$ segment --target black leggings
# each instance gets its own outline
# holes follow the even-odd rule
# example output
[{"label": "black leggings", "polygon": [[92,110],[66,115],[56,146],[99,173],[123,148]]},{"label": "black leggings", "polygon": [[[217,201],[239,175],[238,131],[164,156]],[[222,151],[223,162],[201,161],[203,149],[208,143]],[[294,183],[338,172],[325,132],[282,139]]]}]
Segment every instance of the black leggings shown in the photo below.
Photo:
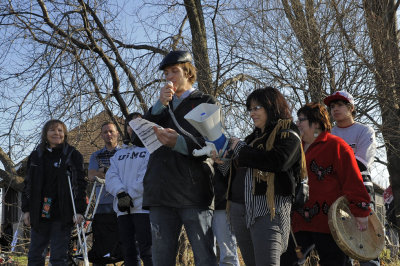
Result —
[{"label": "black leggings", "polygon": [[125,266],[140,265],[140,260],[138,257],[136,243],[137,240],[140,258],[142,259],[144,266],[152,266],[152,257],[151,248],[152,242],[150,225],[149,214],[145,213],[137,213],[133,214],[119,215],[118,220],[119,235],[121,243],[122,252],[124,257]]}]

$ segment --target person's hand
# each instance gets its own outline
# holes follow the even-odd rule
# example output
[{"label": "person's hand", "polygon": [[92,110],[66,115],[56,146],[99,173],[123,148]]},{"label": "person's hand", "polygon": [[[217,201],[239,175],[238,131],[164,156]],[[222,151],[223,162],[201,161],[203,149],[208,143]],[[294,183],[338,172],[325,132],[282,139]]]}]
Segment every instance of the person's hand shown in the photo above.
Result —
[{"label": "person's hand", "polygon": [[76,224],[74,225],[78,224],[82,224],[82,223],[84,220],[84,218],[82,214],[75,214],[77,215],[73,217],[73,222]]},{"label": "person's hand", "polygon": [[118,201],[117,206],[120,212],[125,212],[129,211],[131,207],[134,207],[132,200],[132,199],[128,193],[124,192],[121,192],[117,194]]},{"label": "person's hand", "polygon": [[165,106],[171,101],[173,96],[175,93],[176,89],[173,84],[172,82],[167,82],[165,86],[161,88],[160,94],[160,98],[159,99],[161,103]]},{"label": "person's hand", "polygon": [[24,223],[26,226],[30,226],[30,214],[29,212],[25,212],[23,215],[23,219]]},{"label": "person's hand", "polygon": [[158,139],[163,145],[173,148],[176,144],[179,134],[174,130],[169,128],[165,129],[163,128],[159,128],[155,126],[153,127],[155,134],[156,134]]},{"label": "person's hand", "polygon": [[355,217],[357,225],[358,230],[362,231],[366,231],[368,227],[368,216],[366,217]]},{"label": "person's hand", "polygon": [[224,161],[220,159],[222,158],[220,158],[215,150],[214,149],[211,153],[211,158],[215,163],[219,164],[223,164],[224,162]]},{"label": "person's hand", "polygon": [[233,137],[231,138],[230,139],[231,144],[230,146],[230,150],[234,150],[237,144],[240,140],[239,138]]}]

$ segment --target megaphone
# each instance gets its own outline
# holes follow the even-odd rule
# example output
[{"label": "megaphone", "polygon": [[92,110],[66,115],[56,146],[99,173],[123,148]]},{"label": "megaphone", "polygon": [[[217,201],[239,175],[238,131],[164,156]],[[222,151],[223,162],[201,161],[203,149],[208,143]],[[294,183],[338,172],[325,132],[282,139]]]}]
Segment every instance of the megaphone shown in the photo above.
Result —
[{"label": "megaphone", "polygon": [[218,155],[218,153],[223,154],[227,146],[229,141],[226,137],[223,132],[223,128],[221,122],[220,108],[217,104],[201,103],[183,117],[206,139],[206,146],[199,150],[194,150],[193,153],[194,156],[199,156],[206,155],[211,157],[211,152],[215,150]]}]

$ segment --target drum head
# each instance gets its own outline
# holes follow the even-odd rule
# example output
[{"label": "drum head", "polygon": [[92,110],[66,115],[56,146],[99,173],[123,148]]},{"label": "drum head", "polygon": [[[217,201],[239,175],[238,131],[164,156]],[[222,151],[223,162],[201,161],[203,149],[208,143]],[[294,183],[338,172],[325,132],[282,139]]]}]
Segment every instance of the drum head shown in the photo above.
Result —
[{"label": "drum head", "polygon": [[354,259],[361,261],[368,261],[377,258],[383,249],[385,244],[384,231],[383,227],[376,214],[372,211],[368,219],[368,229],[362,232],[358,230],[355,218],[349,208],[347,199],[343,196],[336,200],[329,210],[328,219],[329,226],[333,237],[337,244],[345,254]]}]

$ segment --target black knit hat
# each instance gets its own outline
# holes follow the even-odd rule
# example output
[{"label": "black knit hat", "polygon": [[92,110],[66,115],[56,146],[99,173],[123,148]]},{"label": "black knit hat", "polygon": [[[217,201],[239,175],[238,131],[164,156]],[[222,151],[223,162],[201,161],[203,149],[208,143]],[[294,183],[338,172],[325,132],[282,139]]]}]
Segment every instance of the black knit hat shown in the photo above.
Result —
[{"label": "black knit hat", "polygon": [[186,51],[172,51],[166,55],[160,64],[159,69],[159,70],[163,70],[168,66],[177,64],[182,63],[188,62],[192,62],[192,57],[190,53]]}]

